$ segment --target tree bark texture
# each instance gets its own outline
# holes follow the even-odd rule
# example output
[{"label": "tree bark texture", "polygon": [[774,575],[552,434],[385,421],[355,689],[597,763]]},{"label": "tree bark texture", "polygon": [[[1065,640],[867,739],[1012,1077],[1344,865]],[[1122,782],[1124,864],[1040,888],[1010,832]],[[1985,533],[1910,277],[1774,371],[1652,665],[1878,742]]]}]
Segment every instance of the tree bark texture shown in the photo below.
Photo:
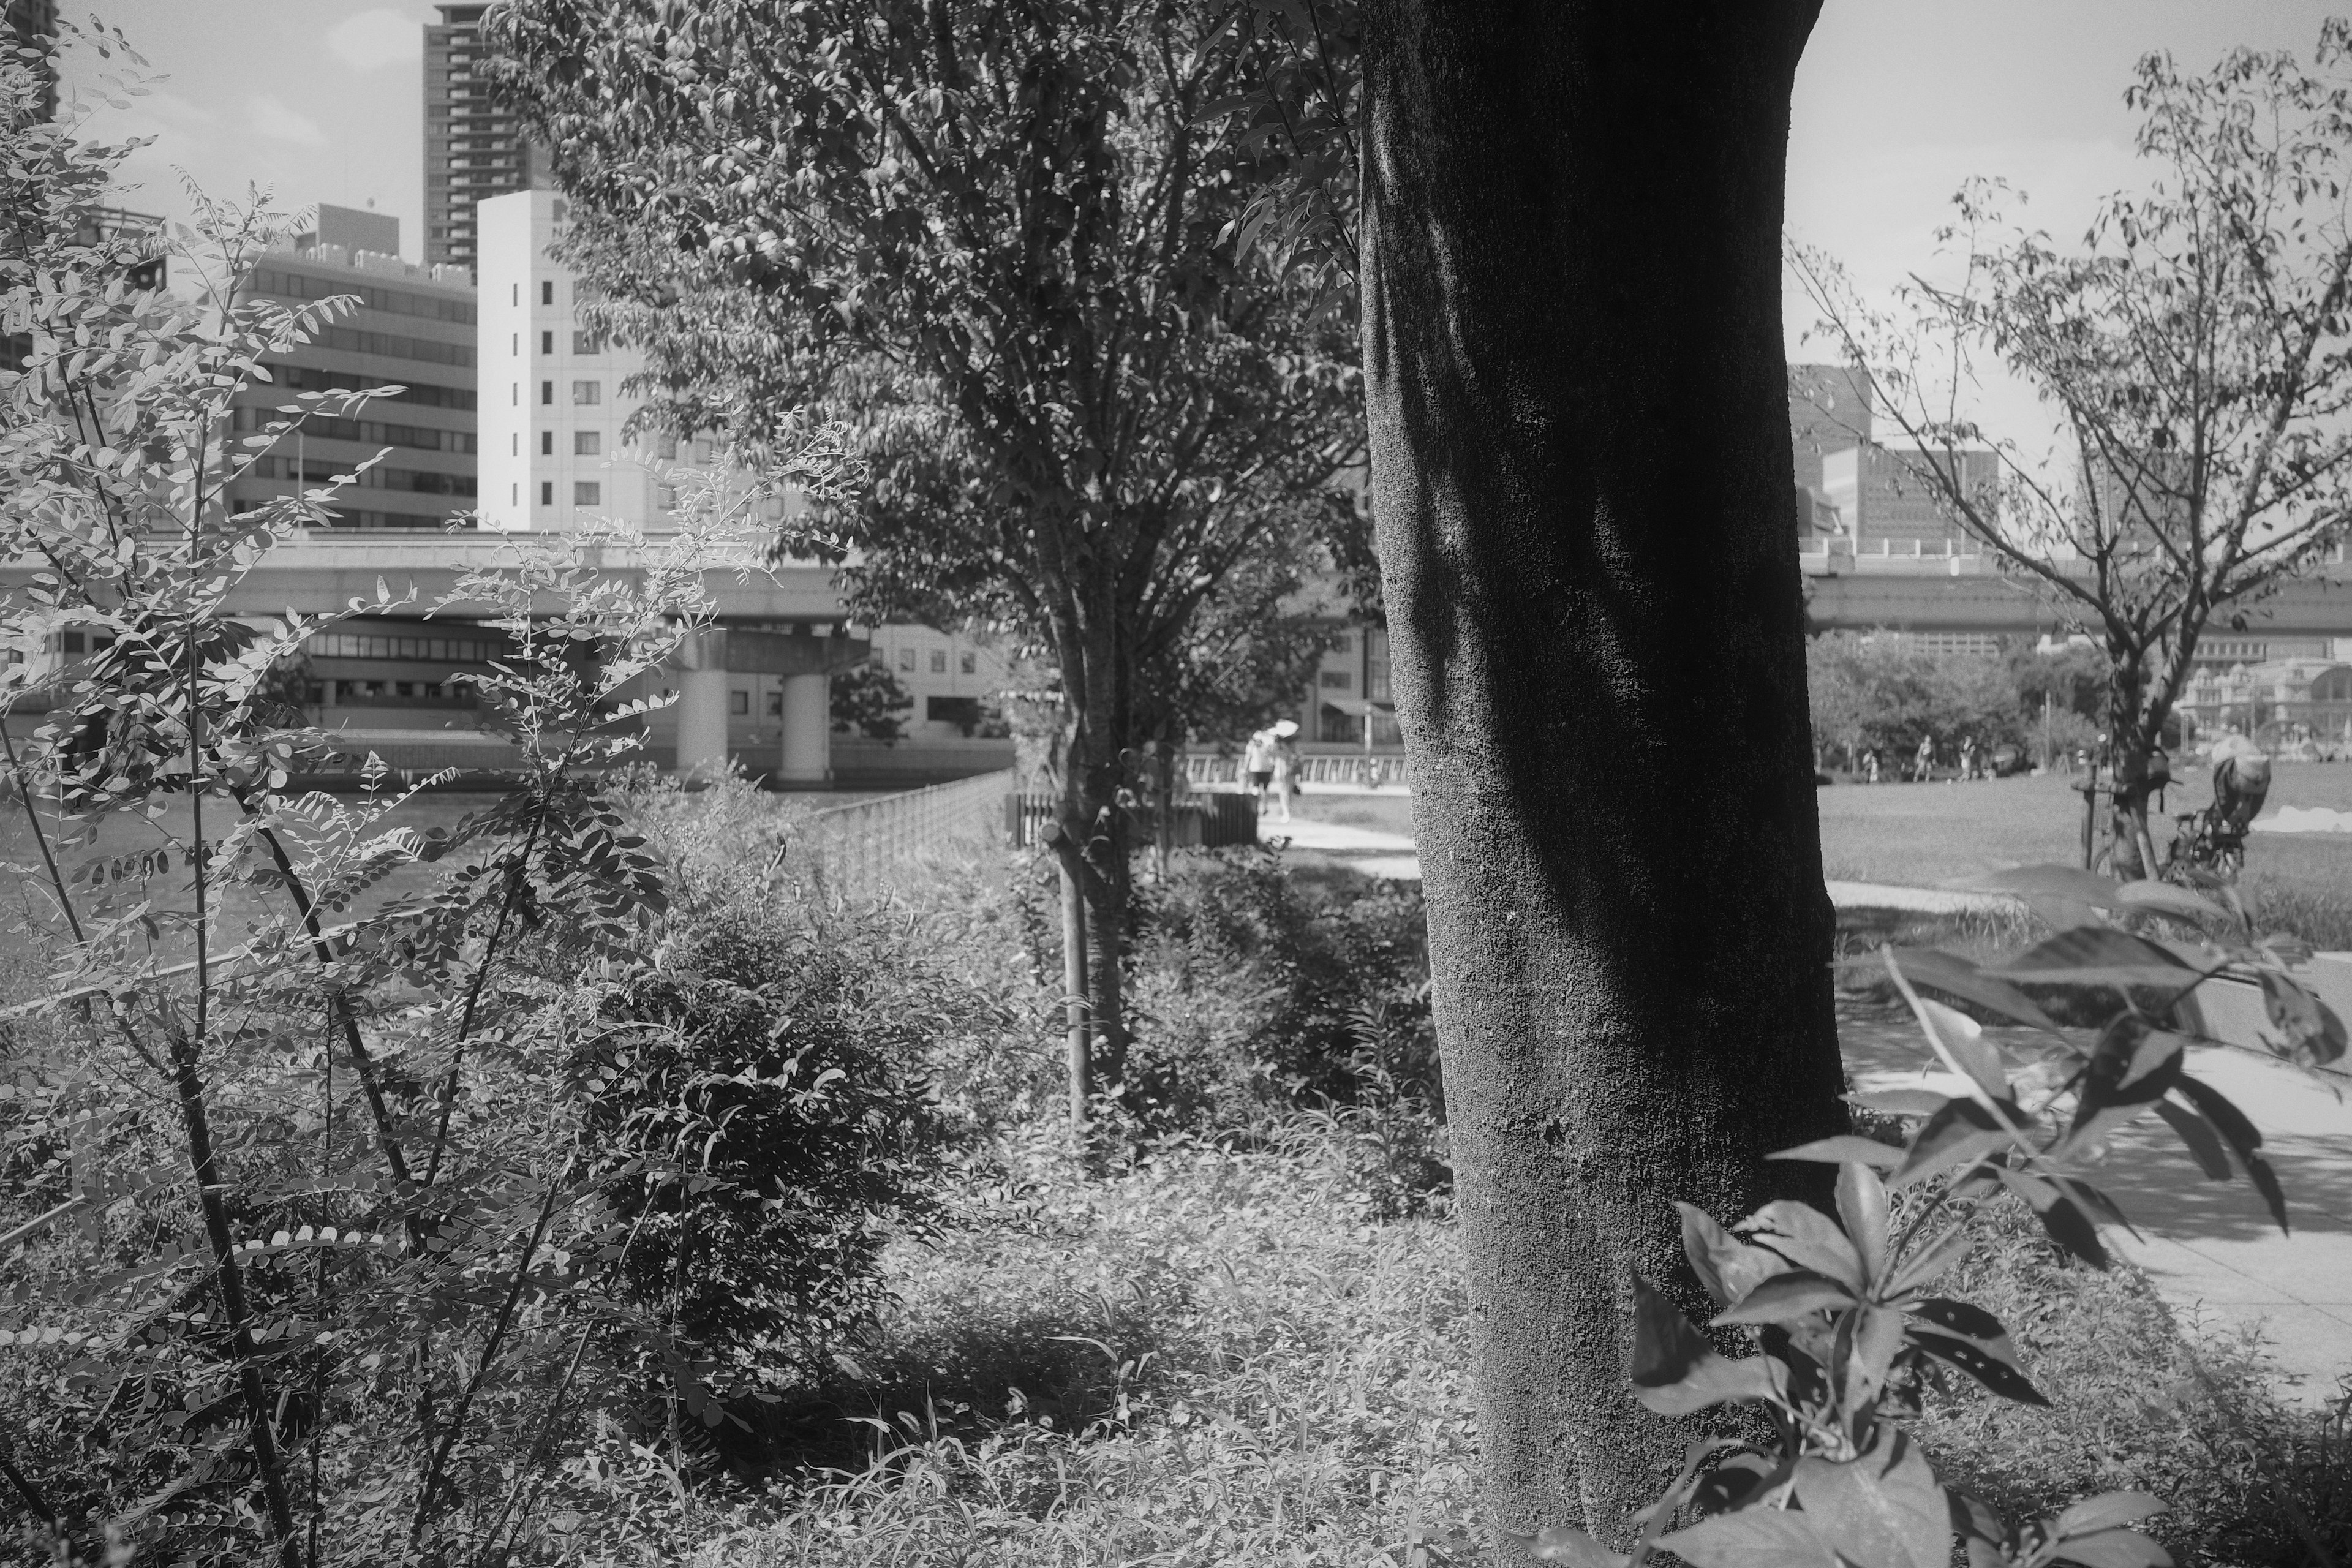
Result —
[{"label": "tree bark texture", "polygon": [[1685,1438],[1629,1397],[1630,1277],[1638,1269],[1695,1299],[1671,1202],[1689,1201],[1730,1222],[1773,1195],[1814,1195],[1827,1168],[1766,1163],[1767,1152],[1844,1128],[1803,663],[1803,601],[1786,521],[1793,480],[1780,312],[1780,231],[1791,79],[1819,0],[1619,3],[1378,0],[1368,7],[1363,323],[1375,506],[1398,707],[1408,742],[1473,1327],[1488,1525],[1515,1530],[1574,1521],[1622,1541],[1628,1511],[1654,1499]]}]

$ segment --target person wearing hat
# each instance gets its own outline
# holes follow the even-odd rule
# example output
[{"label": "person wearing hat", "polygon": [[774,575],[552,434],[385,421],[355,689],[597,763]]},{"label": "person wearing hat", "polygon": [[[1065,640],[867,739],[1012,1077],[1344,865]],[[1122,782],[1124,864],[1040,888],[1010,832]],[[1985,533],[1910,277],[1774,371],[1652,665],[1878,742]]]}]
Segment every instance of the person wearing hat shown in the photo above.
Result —
[{"label": "person wearing hat", "polygon": [[1296,755],[1288,742],[1298,728],[1294,721],[1283,720],[1251,735],[1244,750],[1243,763],[1247,786],[1256,797],[1261,815],[1265,812],[1266,792],[1275,784],[1278,773],[1284,775],[1282,801],[1284,819],[1288,817],[1287,787],[1291,767],[1285,764]]},{"label": "person wearing hat", "polygon": [[1292,820],[1291,799],[1297,787],[1297,776],[1298,755],[1295,742],[1299,727],[1294,720],[1283,719],[1271,727],[1275,741],[1272,782],[1279,809],[1279,819],[1286,822]]}]

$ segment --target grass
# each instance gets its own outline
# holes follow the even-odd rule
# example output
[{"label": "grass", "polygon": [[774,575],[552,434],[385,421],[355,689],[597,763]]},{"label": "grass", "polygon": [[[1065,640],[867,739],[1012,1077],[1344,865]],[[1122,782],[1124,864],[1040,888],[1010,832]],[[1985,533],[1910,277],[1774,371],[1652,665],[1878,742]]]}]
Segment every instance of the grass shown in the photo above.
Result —
[{"label": "grass", "polygon": [[[1832,879],[1928,886],[1969,879],[2006,866],[2043,862],[2080,865],[2083,800],[2063,777],[2047,776],[1958,784],[1833,785],[1816,791],[1825,870]],[[2250,837],[2247,882],[2318,893],[2352,889],[2352,837],[2258,834]],[[2352,809],[2352,768],[2338,764],[2277,763],[2268,805]],[[2207,777],[2200,769],[2168,794],[2166,814],[2197,810],[2210,799]]]},{"label": "grass", "polygon": [[845,1395],[837,1420],[856,1419],[871,1450],[867,1468],[782,1489],[688,1559],[702,1568],[976,1563],[1060,1568],[1138,1563],[1368,1565],[1400,1562],[1416,1529],[1459,1519],[1469,1506],[1475,1447],[1469,1405],[1464,1298],[1451,1227],[1432,1220],[1375,1225],[1365,1218],[1330,1145],[1309,1139],[1279,1152],[1247,1154],[1174,1148],[1111,1180],[1087,1181],[1061,1161],[1037,1155],[1013,1179],[968,1194],[954,1226],[936,1245],[903,1247],[890,1260],[898,1303],[862,1369],[863,1408]]},{"label": "grass", "polygon": [[[1006,1568],[1109,1568],[1115,1564],[1365,1565],[1404,1562],[1416,1531],[1439,1536],[1470,1522],[1475,1446],[1458,1254],[1445,1222],[1368,1223],[1329,1143],[1304,1133],[1278,1151],[1250,1155],[1178,1148],[1108,1180],[1089,1180],[1046,1153],[967,1189],[946,1237],[891,1256],[898,1305],[829,1418],[858,1436],[864,1464],[781,1479],[762,1500],[705,1526],[693,1568],[869,1568],[983,1563]],[[1953,1295],[1985,1305],[2010,1328],[2049,1411],[1963,1392],[1932,1399],[1917,1427],[1943,1478],[2021,1515],[2106,1489],[2147,1489],[2168,1502],[2152,1526],[2185,1565],[2307,1563],[2306,1526],[2343,1562],[2352,1546],[2352,1459],[2341,1410],[2326,1420],[2279,1406],[2243,1345],[2185,1336],[2161,1300],[2127,1268],[2103,1274],[2063,1265],[2017,1207],[1995,1212],[1985,1246],[1948,1281]]]}]

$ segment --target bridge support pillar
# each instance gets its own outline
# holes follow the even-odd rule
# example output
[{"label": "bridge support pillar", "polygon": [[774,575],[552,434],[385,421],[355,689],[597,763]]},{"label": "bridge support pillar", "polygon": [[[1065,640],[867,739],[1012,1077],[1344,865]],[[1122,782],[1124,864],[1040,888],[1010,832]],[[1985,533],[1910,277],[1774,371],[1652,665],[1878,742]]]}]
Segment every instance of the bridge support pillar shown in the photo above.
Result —
[{"label": "bridge support pillar", "polygon": [[781,752],[777,775],[784,783],[822,783],[830,780],[830,742],[829,675],[820,672],[788,675],[782,681]]},{"label": "bridge support pillar", "polygon": [[729,675],[722,663],[717,668],[685,668],[677,670],[677,746],[676,773],[682,777],[699,772],[709,778],[722,775],[729,765]]}]

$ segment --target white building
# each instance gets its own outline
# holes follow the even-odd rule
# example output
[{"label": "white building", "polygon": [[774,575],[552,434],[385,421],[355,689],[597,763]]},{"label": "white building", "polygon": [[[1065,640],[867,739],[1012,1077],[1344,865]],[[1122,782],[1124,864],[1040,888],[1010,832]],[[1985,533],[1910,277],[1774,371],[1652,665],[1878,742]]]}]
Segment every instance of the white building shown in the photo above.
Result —
[{"label": "white building", "polygon": [[[583,283],[549,254],[566,224],[567,199],[553,191],[528,188],[478,202],[479,304],[479,508],[485,527],[513,531],[572,528],[602,518],[657,533],[677,500],[665,479],[669,462],[706,468],[713,458],[709,442],[624,444],[622,432],[641,401],[623,394],[623,382],[644,367],[641,355],[598,339],[578,321]],[[803,784],[833,777],[835,747],[830,733],[829,676],[870,653],[914,699],[903,732],[937,758],[841,737],[852,771],[953,774],[983,770],[1008,743],[974,736],[1006,678],[1004,658],[992,648],[923,626],[887,626],[869,634],[844,625],[792,621],[727,626],[699,641],[678,677],[680,702],[653,721],[656,748],[674,732],[680,770],[730,757],[746,769]]]},{"label": "white building", "polygon": [[551,191],[532,188],[490,198],[477,204],[479,252],[480,507],[485,525],[506,531],[560,529],[602,516],[644,529],[660,526],[664,492],[654,471],[656,452],[623,447],[620,433],[637,404],[623,396],[620,384],[643,366],[639,355],[615,349],[583,328],[576,314],[582,283],[548,254],[565,224],[566,199]]}]

